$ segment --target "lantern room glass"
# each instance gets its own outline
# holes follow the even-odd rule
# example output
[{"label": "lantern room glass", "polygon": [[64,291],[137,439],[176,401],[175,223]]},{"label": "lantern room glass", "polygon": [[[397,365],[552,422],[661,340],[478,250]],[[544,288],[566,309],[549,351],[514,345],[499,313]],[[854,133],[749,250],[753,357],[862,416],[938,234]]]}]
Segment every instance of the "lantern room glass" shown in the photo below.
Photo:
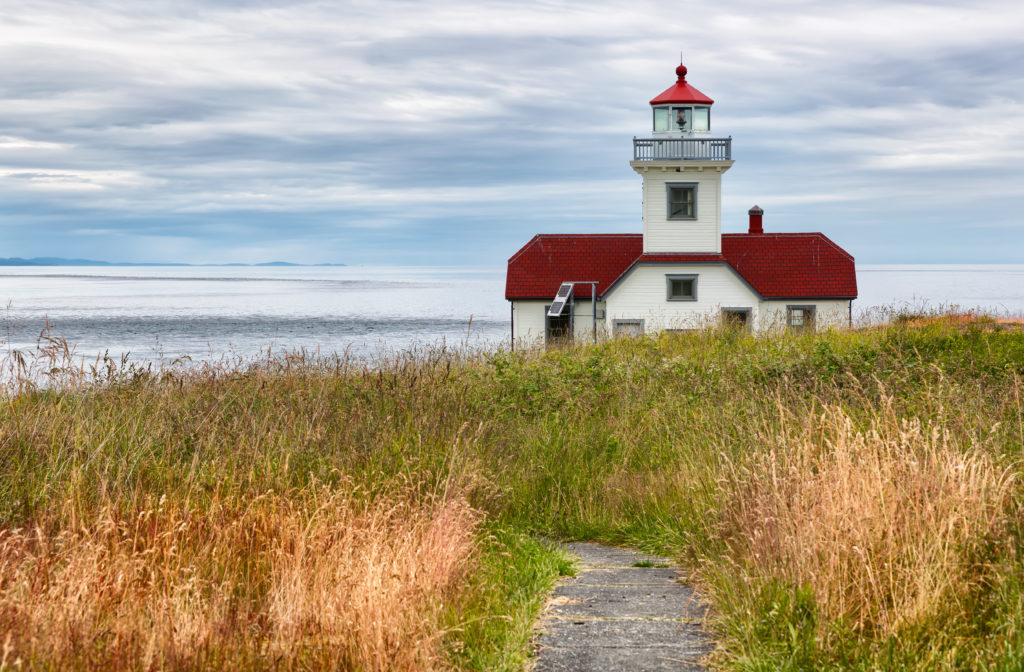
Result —
[{"label": "lantern room glass", "polygon": [[689,133],[694,132],[706,132],[710,130],[710,109],[706,107],[682,106],[672,105],[674,106],[653,107],[653,130],[658,133],[673,132]]},{"label": "lantern room glass", "polygon": [[685,132],[692,130],[692,123],[691,119],[692,115],[692,109],[688,107],[672,107],[672,117],[674,129]]},{"label": "lantern room glass", "polygon": [[670,130],[670,110],[666,107],[654,108],[654,132],[664,132]]},{"label": "lantern room glass", "polygon": [[692,131],[710,131],[709,116],[709,108],[705,107],[698,107],[693,109],[693,118]]}]

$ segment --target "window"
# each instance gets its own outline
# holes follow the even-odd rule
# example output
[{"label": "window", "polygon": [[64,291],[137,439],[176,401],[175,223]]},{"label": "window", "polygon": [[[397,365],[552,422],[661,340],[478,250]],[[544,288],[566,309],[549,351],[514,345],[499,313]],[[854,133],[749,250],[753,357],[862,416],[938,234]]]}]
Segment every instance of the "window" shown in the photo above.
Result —
[{"label": "window", "polygon": [[693,131],[706,132],[710,130],[710,108],[706,107],[676,106],[653,107],[653,131],[658,132],[677,132],[688,133]]},{"label": "window", "polygon": [[618,337],[638,337],[644,335],[644,321],[640,319],[616,319],[613,323],[613,336]]},{"label": "window", "polygon": [[697,183],[667,183],[668,220],[681,220],[696,219],[696,199]]},{"label": "window", "polygon": [[669,108],[665,107],[663,108],[654,108],[654,131],[658,132],[670,131],[670,112]]},{"label": "window", "polygon": [[672,108],[673,115],[672,116],[675,129],[681,131],[688,131],[692,130],[692,108]]},{"label": "window", "polygon": [[787,326],[793,329],[813,329],[815,318],[815,306],[811,305],[787,305]]},{"label": "window", "polygon": [[668,301],[697,301],[697,275],[666,275],[667,289],[667,293],[666,297]]},{"label": "window", "polygon": [[709,108],[694,108],[693,113],[693,119],[692,130],[697,131],[709,131],[710,127],[709,120]]},{"label": "window", "polygon": [[547,316],[550,306],[545,306],[545,343],[551,345],[570,340],[571,336],[571,307],[563,311],[562,315],[555,317]]},{"label": "window", "polygon": [[722,325],[725,328],[742,329],[748,329],[750,325],[751,308],[722,308]]}]

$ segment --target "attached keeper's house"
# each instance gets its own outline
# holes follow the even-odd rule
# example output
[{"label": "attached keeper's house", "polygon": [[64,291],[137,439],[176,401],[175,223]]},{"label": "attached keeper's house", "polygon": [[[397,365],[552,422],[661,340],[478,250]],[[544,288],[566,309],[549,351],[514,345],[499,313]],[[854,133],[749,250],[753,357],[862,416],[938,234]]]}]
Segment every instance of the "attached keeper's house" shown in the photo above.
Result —
[{"label": "attached keeper's house", "polygon": [[663,330],[696,328],[726,320],[757,330],[776,328],[815,328],[847,324],[857,291],[854,258],[821,233],[765,233],[762,223],[763,212],[756,206],[750,210],[748,233],[721,234],[721,177],[732,165],[731,138],[714,137],[711,132],[711,99],[686,82],[687,68],[677,67],[677,83],[652,100],[653,130],[651,138],[634,138],[634,155],[630,165],[643,179],[642,233],[606,234],[538,234],[509,259],[505,298],[511,302],[513,342],[546,342],[571,335],[578,338],[628,334],[635,335]]}]

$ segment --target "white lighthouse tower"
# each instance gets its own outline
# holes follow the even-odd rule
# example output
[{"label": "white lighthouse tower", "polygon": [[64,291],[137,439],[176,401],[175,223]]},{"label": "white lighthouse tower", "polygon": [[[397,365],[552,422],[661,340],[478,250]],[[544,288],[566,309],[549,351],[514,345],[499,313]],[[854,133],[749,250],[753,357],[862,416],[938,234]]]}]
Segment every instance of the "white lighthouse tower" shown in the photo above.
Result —
[{"label": "white lighthouse tower", "polygon": [[630,164],[643,178],[643,253],[721,254],[721,175],[732,166],[730,138],[714,138],[711,132],[711,108],[714,101],[686,81],[687,68],[681,64],[676,68],[677,82],[649,102],[652,108],[652,138],[634,138],[634,157]]}]

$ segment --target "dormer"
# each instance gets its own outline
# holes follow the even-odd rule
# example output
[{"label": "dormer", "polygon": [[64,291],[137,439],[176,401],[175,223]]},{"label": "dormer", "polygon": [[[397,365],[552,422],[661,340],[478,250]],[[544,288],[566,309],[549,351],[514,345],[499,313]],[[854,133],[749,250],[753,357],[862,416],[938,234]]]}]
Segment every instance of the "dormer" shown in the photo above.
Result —
[{"label": "dormer", "polygon": [[714,101],[691,85],[686,80],[687,68],[681,64],[676,68],[677,82],[649,102],[653,113],[653,134],[655,138],[665,138],[678,137],[689,138],[710,136],[710,110]]}]

